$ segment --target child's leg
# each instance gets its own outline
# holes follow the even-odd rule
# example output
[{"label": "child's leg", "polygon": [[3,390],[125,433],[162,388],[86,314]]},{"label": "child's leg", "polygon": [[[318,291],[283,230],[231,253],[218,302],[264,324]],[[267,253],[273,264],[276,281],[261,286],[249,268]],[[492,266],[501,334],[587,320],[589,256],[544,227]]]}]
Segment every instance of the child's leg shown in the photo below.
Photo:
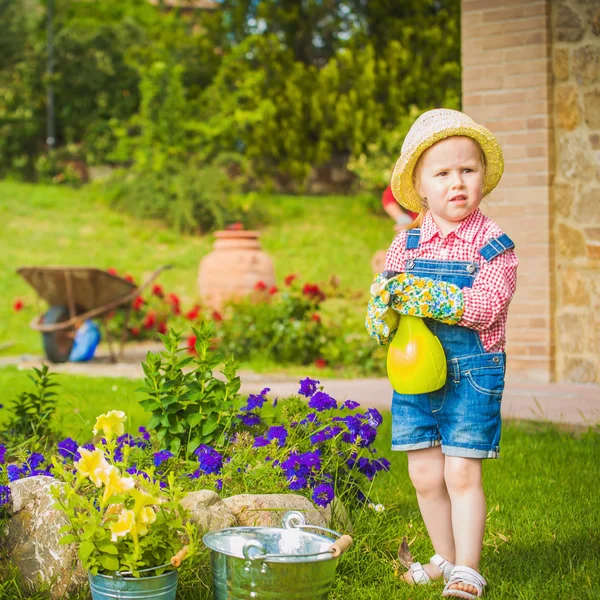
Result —
[{"label": "child's leg", "polygon": [[[478,572],[486,518],[486,504],[482,481],[482,459],[445,456],[445,482],[450,498],[452,509],[452,524],[456,554],[454,562],[458,565],[467,566]],[[452,587],[472,593],[476,592],[475,588],[466,584],[459,583]]]},{"label": "child's leg", "polygon": [[[408,461],[409,475],[417,493],[418,504],[435,551],[448,561],[455,562],[455,548],[452,523],[451,505],[445,480],[445,457],[442,453],[440,446],[408,452]],[[439,577],[439,573],[433,575]]]}]

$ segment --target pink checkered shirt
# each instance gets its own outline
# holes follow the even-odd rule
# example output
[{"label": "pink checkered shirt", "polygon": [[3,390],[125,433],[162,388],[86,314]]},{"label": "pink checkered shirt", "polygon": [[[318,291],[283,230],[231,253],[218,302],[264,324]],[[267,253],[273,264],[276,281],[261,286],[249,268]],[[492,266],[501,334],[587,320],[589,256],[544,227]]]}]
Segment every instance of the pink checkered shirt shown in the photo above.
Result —
[{"label": "pink checkered shirt", "polygon": [[502,352],[505,348],[505,331],[508,307],[515,290],[518,261],[514,249],[508,250],[494,258],[489,262],[479,254],[479,250],[492,238],[499,237],[502,233],[499,226],[477,209],[454,230],[443,238],[429,211],[425,216],[421,231],[419,248],[413,249],[406,249],[407,232],[403,231],[398,234],[387,251],[385,269],[401,272],[405,271],[406,259],[414,258],[455,261],[475,261],[481,266],[471,288],[463,288],[464,302],[464,314],[458,325],[470,328],[478,331],[483,346],[487,352]]}]

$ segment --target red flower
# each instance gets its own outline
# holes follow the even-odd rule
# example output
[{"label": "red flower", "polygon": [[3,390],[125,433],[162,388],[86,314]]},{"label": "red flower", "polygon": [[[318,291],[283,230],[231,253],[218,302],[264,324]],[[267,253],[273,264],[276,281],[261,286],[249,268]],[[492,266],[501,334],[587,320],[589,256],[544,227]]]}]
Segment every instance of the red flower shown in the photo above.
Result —
[{"label": "red flower", "polygon": [[186,313],[186,318],[193,321],[197,319],[200,313],[200,306],[198,305],[194,305],[194,306],[191,310]]},{"label": "red flower", "polygon": [[130,331],[132,336],[134,337],[138,337],[140,333],[140,331],[139,327],[132,327]]},{"label": "red flower", "polygon": [[222,321],[223,319],[223,317],[221,313],[216,310],[214,310],[211,316],[213,321]]},{"label": "red flower", "polygon": [[295,274],[290,274],[285,277],[284,282],[286,286],[290,286],[292,283],[297,277]]},{"label": "red flower", "polygon": [[311,320],[317,322],[317,323],[321,322],[321,318],[317,313],[313,313],[311,317]]},{"label": "red flower", "polygon": [[128,274],[127,273],[124,277],[125,280],[133,284],[135,283],[135,281],[132,275]]},{"label": "red flower", "polygon": [[327,362],[325,359],[321,358],[317,358],[314,362],[315,367],[319,368],[323,368],[327,366]]},{"label": "red flower", "polygon": [[196,353],[195,345],[197,340],[196,336],[192,334],[187,339],[187,350],[189,354],[191,354],[195,355]]},{"label": "red flower", "polygon": [[272,295],[276,294],[278,292],[278,288],[275,286],[271,286],[269,289],[269,294]]},{"label": "red flower", "polygon": [[165,334],[167,333],[167,324],[164,322],[160,322],[157,327],[157,332],[164,335]]},{"label": "red flower", "polygon": [[263,291],[267,289],[267,286],[265,282],[261,280],[260,280],[255,284],[254,289],[257,291]]},{"label": "red flower", "polygon": [[161,298],[164,296],[164,292],[162,286],[159,284],[154,284],[152,288],[152,294]]},{"label": "red flower", "polygon": [[317,284],[306,283],[303,287],[302,293],[310,298],[317,300],[318,303],[324,300],[326,296],[322,291]]},{"label": "red flower", "polygon": [[152,329],[156,323],[156,313],[153,311],[149,311],[147,314],[143,323],[143,327],[146,329]]},{"label": "red flower", "polygon": [[145,303],[144,299],[140,296],[137,296],[134,300],[132,304],[132,308],[138,312]]},{"label": "red flower", "polygon": [[107,273],[112,274],[110,275],[117,276],[118,274],[118,273],[116,269],[112,267],[111,267],[107,269]]},{"label": "red flower", "polygon": [[13,304],[13,309],[16,313],[17,312],[21,311],[24,307],[24,302],[20,299],[16,299]]},{"label": "red flower", "polygon": [[166,300],[171,305],[173,313],[177,315],[181,314],[180,299],[177,295],[173,293],[169,293]]},{"label": "red flower", "polygon": [[244,225],[240,222],[236,222],[231,224],[226,227],[227,230],[242,230],[244,229]]}]

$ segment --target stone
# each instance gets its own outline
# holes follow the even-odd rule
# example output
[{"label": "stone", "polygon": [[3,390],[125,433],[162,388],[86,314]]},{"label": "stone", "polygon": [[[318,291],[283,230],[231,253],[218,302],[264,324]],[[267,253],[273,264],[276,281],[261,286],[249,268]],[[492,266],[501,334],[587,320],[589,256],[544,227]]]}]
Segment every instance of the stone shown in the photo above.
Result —
[{"label": "stone", "polygon": [[594,224],[600,224],[600,187],[595,187],[597,186],[582,190],[577,207],[575,214],[579,222],[587,225]]},{"label": "stone", "polygon": [[588,85],[593,83],[600,77],[600,47],[592,45],[588,45],[578,48],[573,52],[572,71],[577,81],[581,85]]},{"label": "stone", "polygon": [[557,229],[557,235],[558,251],[561,256],[568,258],[586,257],[586,241],[584,236],[581,231],[560,223]]},{"label": "stone", "polygon": [[223,501],[235,516],[239,526],[252,526],[281,527],[283,515],[288,511],[294,510],[302,512],[305,516],[306,522],[312,525],[327,527],[328,521],[322,510],[317,509],[307,498],[296,494],[241,494],[224,499]]},{"label": "stone", "polygon": [[561,171],[565,178],[572,180],[575,179],[579,181],[588,181],[594,179],[596,172],[596,166],[589,148],[589,141],[580,131],[566,132],[559,136],[558,145],[558,160]]},{"label": "stone", "polygon": [[573,208],[575,196],[575,191],[572,185],[561,183],[556,183],[553,188],[554,192],[553,199],[554,197],[554,205],[558,214],[565,217],[569,217]]},{"label": "stone", "polygon": [[572,84],[567,84],[556,87],[555,106],[555,113],[558,125],[564,129],[569,130],[575,129],[579,124],[581,120],[581,113],[578,96],[578,90],[576,86]]},{"label": "stone", "polygon": [[599,374],[594,364],[590,360],[574,357],[566,357],[564,360],[564,379],[567,381],[579,383],[596,383],[599,379]]},{"label": "stone", "polygon": [[581,40],[584,34],[584,26],[582,21],[578,14],[569,7],[565,5],[561,5],[558,10],[556,18],[556,37],[557,41],[575,42]]},{"label": "stone", "polygon": [[558,338],[558,351],[563,352],[582,353],[585,348],[585,342],[587,325],[588,319],[581,314],[562,314],[557,320]]},{"label": "stone", "polygon": [[597,356],[600,356],[600,320],[596,319],[591,319],[589,325],[587,329],[587,350]]},{"label": "stone", "polygon": [[588,16],[592,34],[596,36],[600,36],[600,8],[589,9]]},{"label": "stone", "polygon": [[559,276],[562,304],[583,307],[589,307],[590,297],[583,274],[577,268],[570,266],[565,267],[561,267],[559,271]]},{"label": "stone", "polygon": [[77,559],[77,551],[74,545],[59,545],[62,535],[58,530],[68,522],[67,517],[62,513],[52,508],[55,501],[50,494],[50,488],[55,485],[59,485],[54,478],[45,476],[36,476],[18,480],[10,483],[12,502],[9,512],[10,517],[4,532],[4,538],[0,543],[19,570],[26,583],[36,590],[41,585],[51,584],[51,598],[55,599],[62,598],[75,591],[87,581],[87,576]]},{"label": "stone", "polygon": [[591,145],[594,150],[600,150],[600,134],[593,133],[595,134],[590,134],[589,138],[590,142]]},{"label": "stone", "polygon": [[182,506],[190,512],[190,521],[196,525],[201,534],[220,529],[236,526],[237,522],[236,517],[220,497],[214,492],[207,489],[188,493],[181,502]]},{"label": "stone", "polygon": [[587,242],[587,255],[589,259],[594,260],[600,260],[600,242]]},{"label": "stone", "polygon": [[569,78],[569,51],[566,49],[555,49],[553,59],[553,70],[555,78],[560,81],[565,80]]},{"label": "stone", "polygon": [[584,108],[585,120],[588,126],[592,129],[600,129],[600,88],[596,88],[590,91],[589,91],[584,94]]}]

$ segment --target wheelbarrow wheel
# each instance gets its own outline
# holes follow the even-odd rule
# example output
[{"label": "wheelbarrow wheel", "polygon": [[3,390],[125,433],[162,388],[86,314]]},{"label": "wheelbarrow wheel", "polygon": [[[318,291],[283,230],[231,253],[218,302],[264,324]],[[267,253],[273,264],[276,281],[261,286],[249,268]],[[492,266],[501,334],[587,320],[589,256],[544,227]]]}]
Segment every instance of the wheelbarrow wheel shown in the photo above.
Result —
[{"label": "wheelbarrow wheel", "polygon": [[[44,350],[48,360],[54,363],[62,363],[67,361],[71,352],[74,341],[73,332],[69,329],[64,329],[51,332],[42,332]],[[65,306],[53,306],[43,315],[43,324],[55,324],[67,321],[70,317],[69,309]]]}]

